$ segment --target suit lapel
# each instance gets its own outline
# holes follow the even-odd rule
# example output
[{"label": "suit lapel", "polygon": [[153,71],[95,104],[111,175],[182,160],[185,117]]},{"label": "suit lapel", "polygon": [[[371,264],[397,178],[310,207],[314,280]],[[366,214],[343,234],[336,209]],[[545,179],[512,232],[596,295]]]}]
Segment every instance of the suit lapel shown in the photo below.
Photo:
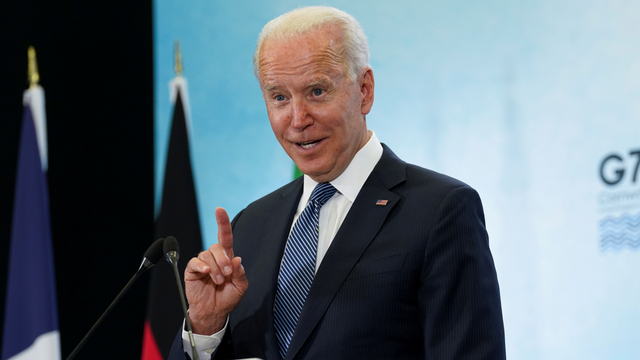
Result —
[{"label": "suit lapel", "polygon": [[[300,317],[297,327],[286,355],[285,360],[293,359],[316,326],[345,280],[381,227],[390,212],[400,200],[400,196],[390,191],[391,188],[404,180],[406,164],[395,156],[385,145],[382,157],[361,189],[348,214],[331,244],[316,274]],[[387,200],[386,205],[376,205],[377,200]]]},{"label": "suit lapel", "polygon": [[264,235],[259,251],[261,261],[256,265],[260,272],[258,281],[262,294],[253,295],[265,300],[265,323],[267,327],[263,332],[256,332],[265,334],[265,342],[266,346],[264,350],[265,358],[270,359],[279,359],[277,340],[273,326],[273,309],[280,263],[296,209],[302,193],[302,178],[298,178],[290,187],[285,187],[281,193],[282,200],[276,202],[265,211],[265,222],[260,233]]}]

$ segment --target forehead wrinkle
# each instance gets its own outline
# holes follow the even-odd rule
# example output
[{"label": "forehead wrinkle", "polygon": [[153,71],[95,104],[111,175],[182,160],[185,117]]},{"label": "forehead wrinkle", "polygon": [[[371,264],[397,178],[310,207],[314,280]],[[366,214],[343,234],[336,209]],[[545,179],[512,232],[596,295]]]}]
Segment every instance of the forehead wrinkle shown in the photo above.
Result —
[{"label": "forehead wrinkle", "polygon": [[[266,76],[275,75],[294,75],[301,69],[308,67],[312,70],[318,70],[323,73],[327,74],[337,72],[344,74],[346,73],[346,65],[345,52],[341,42],[329,37],[324,44],[312,48],[308,50],[306,56],[295,56],[296,50],[288,47],[289,40],[277,41],[268,41],[262,49],[258,64],[259,64],[259,74],[271,73]],[[294,56],[285,57],[281,50],[277,51],[273,48],[281,49],[284,44],[289,53]]]},{"label": "forehead wrinkle", "polygon": [[[309,81],[305,87],[308,88],[315,87],[323,85],[334,85],[334,81],[328,76],[324,75],[318,75],[320,76],[315,76]],[[275,84],[267,82],[262,86],[262,89],[266,91],[270,91],[275,89],[279,87]]]},{"label": "forehead wrinkle", "polygon": [[339,57],[334,52],[328,51],[326,53],[314,54],[299,60],[294,63],[288,62],[284,63],[274,58],[264,58],[260,60],[262,72],[274,72],[277,74],[289,75],[298,72],[298,70],[308,67],[314,70],[328,68],[332,70],[337,68],[342,70],[342,62]]}]

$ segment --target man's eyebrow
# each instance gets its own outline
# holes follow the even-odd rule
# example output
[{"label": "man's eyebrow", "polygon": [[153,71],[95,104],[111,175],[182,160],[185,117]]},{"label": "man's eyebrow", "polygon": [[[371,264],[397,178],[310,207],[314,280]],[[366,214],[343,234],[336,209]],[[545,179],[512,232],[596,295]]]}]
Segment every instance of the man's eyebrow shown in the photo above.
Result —
[{"label": "man's eyebrow", "polygon": [[326,77],[321,77],[311,81],[307,86],[308,87],[315,87],[321,85],[331,85],[334,83],[333,82],[330,78]]},{"label": "man's eyebrow", "polygon": [[268,91],[272,90],[276,88],[276,85],[272,84],[264,84],[263,89],[263,90]]}]

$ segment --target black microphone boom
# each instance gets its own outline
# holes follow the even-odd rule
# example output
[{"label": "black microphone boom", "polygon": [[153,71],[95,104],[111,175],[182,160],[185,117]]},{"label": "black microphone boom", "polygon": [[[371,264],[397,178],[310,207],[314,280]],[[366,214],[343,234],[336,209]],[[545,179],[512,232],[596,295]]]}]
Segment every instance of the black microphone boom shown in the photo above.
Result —
[{"label": "black microphone boom", "polygon": [[168,236],[165,240],[163,247],[166,259],[172,266],[174,270],[174,274],[176,279],[180,297],[184,316],[185,316],[185,323],[189,337],[193,358],[195,360],[199,360],[196,350],[194,341],[192,328],[188,314],[184,292],[182,288],[182,285],[178,271],[177,264],[179,257],[179,246],[177,240],[172,236]]},{"label": "black microphone boom", "polygon": [[133,284],[141,274],[156,264],[163,254],[163,246],[165,239],[160,238],[153,243],[145,252],[141,265],[137,271],[100,317],[89,331],[72,352],[65,360],[72,360],[86,342],[115,305]]}]

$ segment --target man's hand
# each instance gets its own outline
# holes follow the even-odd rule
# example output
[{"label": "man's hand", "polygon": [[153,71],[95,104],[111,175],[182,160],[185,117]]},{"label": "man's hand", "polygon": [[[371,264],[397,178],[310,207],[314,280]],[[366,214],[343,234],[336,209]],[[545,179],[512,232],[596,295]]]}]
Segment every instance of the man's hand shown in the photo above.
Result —
[{"label": "man's hand", "polygon": [[248,284],[240,257],[234,257],[233,248],[233,239],[232,230],[228,215],[223,208],[218,207],[215,212],[218,228],[218,244],[214,244],[207,250],[200,253],[197,258],[192,258],[188,264],[184,273],[186,293],[189,304],[189,316],[194,333],[205,335],[211,335],[221,330],[224,326],[228,315],[237,305],[246,291]]}]

